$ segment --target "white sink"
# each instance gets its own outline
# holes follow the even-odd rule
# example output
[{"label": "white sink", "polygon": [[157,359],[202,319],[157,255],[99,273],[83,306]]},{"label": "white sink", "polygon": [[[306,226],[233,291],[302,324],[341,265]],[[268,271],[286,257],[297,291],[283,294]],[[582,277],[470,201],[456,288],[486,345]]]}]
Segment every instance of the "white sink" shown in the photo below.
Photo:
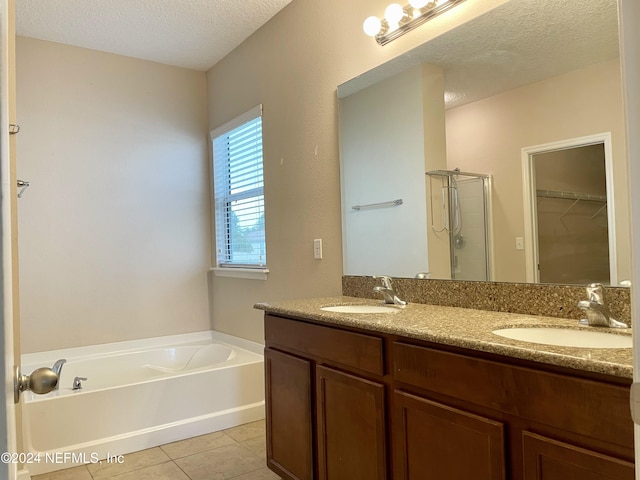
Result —
[{"label": "white sink", "polygon": [[322,307],[321,310],[332,312],[341,313],[361,313],[365,314],[378,313],[395,313],[399,311],[399,309],[394,307],[389,306],[377,305],[341,305],[339,306],[332,306]]},{"label": "white sink", "polygon": [[560,328],[528,327],[521,328],[507,328],[494,330],[493,333],[500,336],[516,340],[541,344],[571,347],[596,348],[632,348],[632,337],[629,335],[620,335],[591,330],[566,329]]}]

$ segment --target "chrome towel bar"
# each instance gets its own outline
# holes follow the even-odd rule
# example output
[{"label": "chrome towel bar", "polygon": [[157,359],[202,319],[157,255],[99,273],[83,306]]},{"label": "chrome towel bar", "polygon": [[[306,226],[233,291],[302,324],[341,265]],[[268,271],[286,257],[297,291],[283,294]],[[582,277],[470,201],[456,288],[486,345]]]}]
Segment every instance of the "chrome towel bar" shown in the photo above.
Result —
[{"label": "chrome towel bar", "polygon": [[363,205],[358,205],[352,206],[352,209],[358,211],[362,209],[371,208],[376,208],[390,206],[398,206],[403,204],[403,200],[401,199],[398,199],[390,201]]}]

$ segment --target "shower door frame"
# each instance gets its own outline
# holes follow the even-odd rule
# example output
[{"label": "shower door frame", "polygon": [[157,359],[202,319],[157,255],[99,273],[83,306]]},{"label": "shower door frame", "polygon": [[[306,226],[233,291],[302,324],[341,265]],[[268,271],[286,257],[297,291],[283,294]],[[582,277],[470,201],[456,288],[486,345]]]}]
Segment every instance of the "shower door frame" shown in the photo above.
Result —
[{"label": "shower door frame", "polygon": [[[493,281],[494,263],[494,256],[492,232],[493,228],[492,208],[491,185],[492,179],[491,175],[466,172],[463,172],[458,169],[450,170],[439,169],[426,172],[426,174],[430,179],[434,177],[447,177],[447,200],[448,206],[445,210],[449,227],[444,229],[448,234],[450,259],[449,263],[450,273],[450,278],[455,281],[455,264],[454,257],[455,241],[453,233],[453,229],[454,219],[450,207],[452,199],[451,188],[451,178],[457,176],[465,176],[481,180],[483,192],[484,234],[485,252],[485,270],[486,274],[484,279],[475,279],[481,281]],[[429,216],[432,230],[437,232],[434,228],[432,187],[430,181],[428,202],[430,203]]]},{"label": "shower door frame", "polygon": [[523,181],[524,238],[525,272],[525,282],[530,283],[540,283],[537,214],[534,155],[544,153],[599,144],[603,144],[605,160],[608,234],[610,286],[618,286],[615,217],[612,144],[611,131],[597,134],[522,148],[521,153]]}]

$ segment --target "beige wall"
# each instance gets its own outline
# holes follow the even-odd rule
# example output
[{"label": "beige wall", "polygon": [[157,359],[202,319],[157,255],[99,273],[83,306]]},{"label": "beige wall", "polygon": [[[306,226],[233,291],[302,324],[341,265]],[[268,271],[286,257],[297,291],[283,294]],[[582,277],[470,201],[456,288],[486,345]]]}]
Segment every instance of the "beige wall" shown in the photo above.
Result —
[{"label": "beige wall", "polygon": [[210,329],[206,276],[209,263],[209,203],[205,73],[26,38],[17,37],[17,84],[18,120],[22,128],[18,141],[17,177],[33,182],[18,202],[22,339],[23,353]]},{"label": "beige wall", "polygon": [[616,219],[616,234],[619,280],[630,279],[630,248],[626,150],[619,61],[612,61],[592,66],[447,111],[446,123],[448,164],[450,168],[459,167],[464,171],[493,174],[493,232],[495,259],[495,277],[502,281],[525,281],[525,262],[524,251],[515,249],[515,238],[524,236],[521,148],[611,131],[613,160]]},{"label": "beige wall", "polygon": [[[502,4],[505,0],[468,0],[446,14],[383,47],[362,33],[362,21],[369,15],[382,15],[389,1],[385,0],[316,1],[312,0],[295,0],[258,31],[209,71],[207,76],[210,129],[216,127],[259,103],[264,105],[263,130],[264,140],[267,252],[270,273],[267,281],[244,280],[215,277],[211,279],[213,325],[218,330],[260,341],[263,337],[261,312],[251,310],[254,302],[335,294],[341,291],[342,266],[337,111],[336,86],[481,13]],[[313,238],[323,238],[324,260],[313,260]]]}]

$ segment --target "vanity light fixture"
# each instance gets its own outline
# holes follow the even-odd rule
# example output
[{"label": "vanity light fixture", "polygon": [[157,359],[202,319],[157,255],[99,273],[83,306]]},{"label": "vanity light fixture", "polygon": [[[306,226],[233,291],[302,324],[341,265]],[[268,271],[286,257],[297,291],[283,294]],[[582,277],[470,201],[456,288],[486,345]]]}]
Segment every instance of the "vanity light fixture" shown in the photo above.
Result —
[{"label": "vanity light fixture", "polygon": [[409,4],[404,7],[397,3],[390,4],[385,10],[384,18],[380,19],[375,16],[371,16],[366,19],[363,24],[363,29],[366,34],[375,38],[380,45],[384,45],[393,40],[460,3],[465,0],[409,0]]}]

